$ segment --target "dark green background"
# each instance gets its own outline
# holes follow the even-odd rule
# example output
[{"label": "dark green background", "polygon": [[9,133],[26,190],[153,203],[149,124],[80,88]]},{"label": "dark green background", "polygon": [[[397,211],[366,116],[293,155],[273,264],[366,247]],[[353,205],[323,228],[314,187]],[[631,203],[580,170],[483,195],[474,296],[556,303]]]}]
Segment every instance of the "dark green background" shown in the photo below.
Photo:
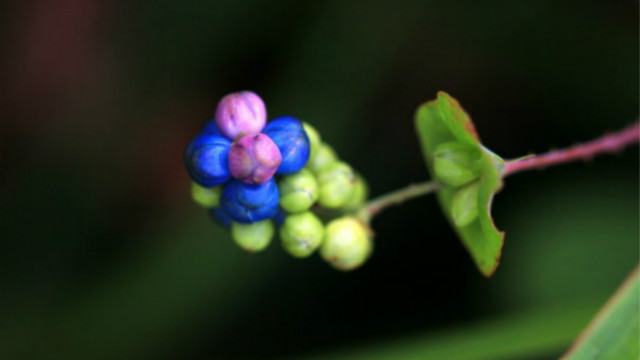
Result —
[{"label": "dark green background", "polygon": [[[574,144],[630,124],[638,115],[638,3],[629,1],[241,1],[167,1],[31,0],[0,4],[2,19],[0,165],[0,358],[7,359],[236,359],[300,357],[375,346],[423,334],[431,334],[533,309],[588,304],[580,329],[638,261],[638,148],[619,155],[511,177],[492,205],[497,226],[507,232],[502,262],[492,280],[481,277],[430,196],[384,212],[373,224],[377,234],[374,255],[363,268],[348,274],[334,271],[316,256],[305,260],[292,259],[274,243],[262,254],[246,255],[189,198],[189,181],[182,163],[182,151],[225,93],[251,88],[264,98],[270,116],[293,115],[312,123],[345,160],[366,176],[373,196],[428,178],[412,125],[416,107],[443,89],[456,97],[471,115],[486,146],[507,158]],[[568,344],[518,359],[542,359],[558,357]]]}]

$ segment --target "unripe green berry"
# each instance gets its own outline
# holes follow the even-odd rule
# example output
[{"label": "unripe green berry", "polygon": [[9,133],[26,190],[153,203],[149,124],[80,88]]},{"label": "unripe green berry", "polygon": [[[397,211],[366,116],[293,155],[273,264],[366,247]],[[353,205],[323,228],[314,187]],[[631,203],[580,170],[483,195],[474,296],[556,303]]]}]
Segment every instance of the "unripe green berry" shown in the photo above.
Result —
[{"label": "unripe green berry", "polygon": [[242,248],[247,251],[252,252],[260,251],[267,247],[274,235],[274,227],[270,219],[248,224],[233,222],[231,226],[231,234],[235,242]]},{"label": "unripe green berry", "polygon": [[191,194],[194,201],[201,206],[205,208],[213,208],[219,206],[220,199],[222,188],[221,186],[214,187],[210,188],[206,188],[201,186],[194,182],[193,181],[191,188]]},{"label": "unripe green berry", "polygon": [[339,208],[346,205],[353,193],[355,179],[355,175],[351,167],[345,163],[340,161],[336,161],[325,166],[317,173],[317,178],[320,190],[319,202],[323,207],[330,208]]},{"label": "unripe green berry", "polygon": [[332,221],[326,226],[325,233],[325,237],[320,252],[322,257],[331,264],[334,268],[345,271],[352,270],[362,265],[366,260],[372,251],[372,243],[368,232],[363,223],[352,217],[342,217]]},{"label": "unripe green berry", "polygon": [[285,176],[279,181],[280,200],[279,205],[285,210],[290,213],[296,213],[304,211],[308,209],[318,200],[319,194],[319,188],[315,177],[311,171],[307,169],[302,169],[296,173]]},{"label": "unripe green berry", "polygon": [[453,195],[451,206],[451,214],[454,222],[457,227],[463,227],[468,225],[474,221],[478,216],[478,195],[479,183],[473,183],[460,189]]},{"label": "unripe green berry", "polygon": [[309,162],[313,159],[318,152],[321,145],[321,138],[317,130],[313,126],[306,122],[303,122],[303,127],[309,139],[310,143],[310,151]]},{"label": "unripe green berry", "polygon": [[325,143],[321,143],[316,152],[315,156],[310,158],[306,166],[309,169],[315,173],[319,172],[322,168],[331,163],[338,161],[337,155],[331,146]]},{"label": "unripe green berry", "polygon": [[435,150],[433,164],[435,175],[439,180],[450,186],[461,186],[479,177],[481,156],[480,151],[462,143],[456,142],[450,142],[439,145]]},{"label": "unripe green berry", "polygon": [[363,206],[367,199],[368,195],[368,186],[364,179],[360,175],[356,175],[352,193],[352,195],[344,206],[344,211],[351,211],[356,210]]},{"label": "unripe green berry", "polygon": [[280,235],[284,249],[294,257],[302,258],[311,255],[322,243],[324,236],[324,227],[319,218],[315,216],[312,212],[308,211],[297,214],[293,214],[286,217],[283,225],[280,229]]}]

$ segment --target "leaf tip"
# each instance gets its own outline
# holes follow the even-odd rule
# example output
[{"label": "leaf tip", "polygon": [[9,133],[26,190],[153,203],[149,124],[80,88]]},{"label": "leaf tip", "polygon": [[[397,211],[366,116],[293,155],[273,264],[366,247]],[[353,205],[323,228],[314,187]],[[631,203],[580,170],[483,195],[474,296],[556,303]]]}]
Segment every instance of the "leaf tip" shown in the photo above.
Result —
[{"label": "leaf tip", "polygon": [[498,251],[494,260],[489,267],[483,266],[478,266],[479,269],[483,276],[487,278],[491,278],[496,271],[500,263],[505,235],[505,231],[497,231],[501,239],[501,245]]}]

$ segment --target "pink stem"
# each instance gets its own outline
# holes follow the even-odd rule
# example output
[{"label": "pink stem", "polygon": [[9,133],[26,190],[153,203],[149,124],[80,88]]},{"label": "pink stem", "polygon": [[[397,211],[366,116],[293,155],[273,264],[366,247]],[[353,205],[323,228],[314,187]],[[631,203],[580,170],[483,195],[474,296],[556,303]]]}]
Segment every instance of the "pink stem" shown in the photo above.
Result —
[{"label": "pink stem", "polygon": [[606,135],[586,143],[580,144],[564,149],[554,150],[544,154],[537,155],[519,160],[507,161],[503,170],[503,176],[505,177],[514,173],[532,169],[539,169],[568,162],[580,160],[588,160],[599,154],[619,152],[626,147],[640,142],[640,123],[637,122],[618,132]]}]

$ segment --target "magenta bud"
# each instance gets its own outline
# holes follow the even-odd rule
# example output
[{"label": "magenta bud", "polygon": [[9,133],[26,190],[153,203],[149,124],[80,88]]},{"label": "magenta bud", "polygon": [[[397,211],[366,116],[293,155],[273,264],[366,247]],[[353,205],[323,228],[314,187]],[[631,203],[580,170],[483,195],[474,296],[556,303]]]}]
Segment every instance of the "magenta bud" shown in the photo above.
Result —
[{"label": "magenta bud", "polygon": [[232,176],[237,179],[249,184],[263,184],[270,180],[274,175],[282,160],[281,154],[276,144],[266,134],[258,134],[254,135],[248,135],[241,138],[232,145],[228,157],[229,168]]},{"label": "magenta bud", "polygon": [[229,94],[222,98],[218,104],[215,117],[216,124],[222,133],[228,138],[233,141],[238,139],[243,136],[260,133],[264,127],[266,122],[266,109],[263,100],[255,93],[248,91],[233,93]]}]

